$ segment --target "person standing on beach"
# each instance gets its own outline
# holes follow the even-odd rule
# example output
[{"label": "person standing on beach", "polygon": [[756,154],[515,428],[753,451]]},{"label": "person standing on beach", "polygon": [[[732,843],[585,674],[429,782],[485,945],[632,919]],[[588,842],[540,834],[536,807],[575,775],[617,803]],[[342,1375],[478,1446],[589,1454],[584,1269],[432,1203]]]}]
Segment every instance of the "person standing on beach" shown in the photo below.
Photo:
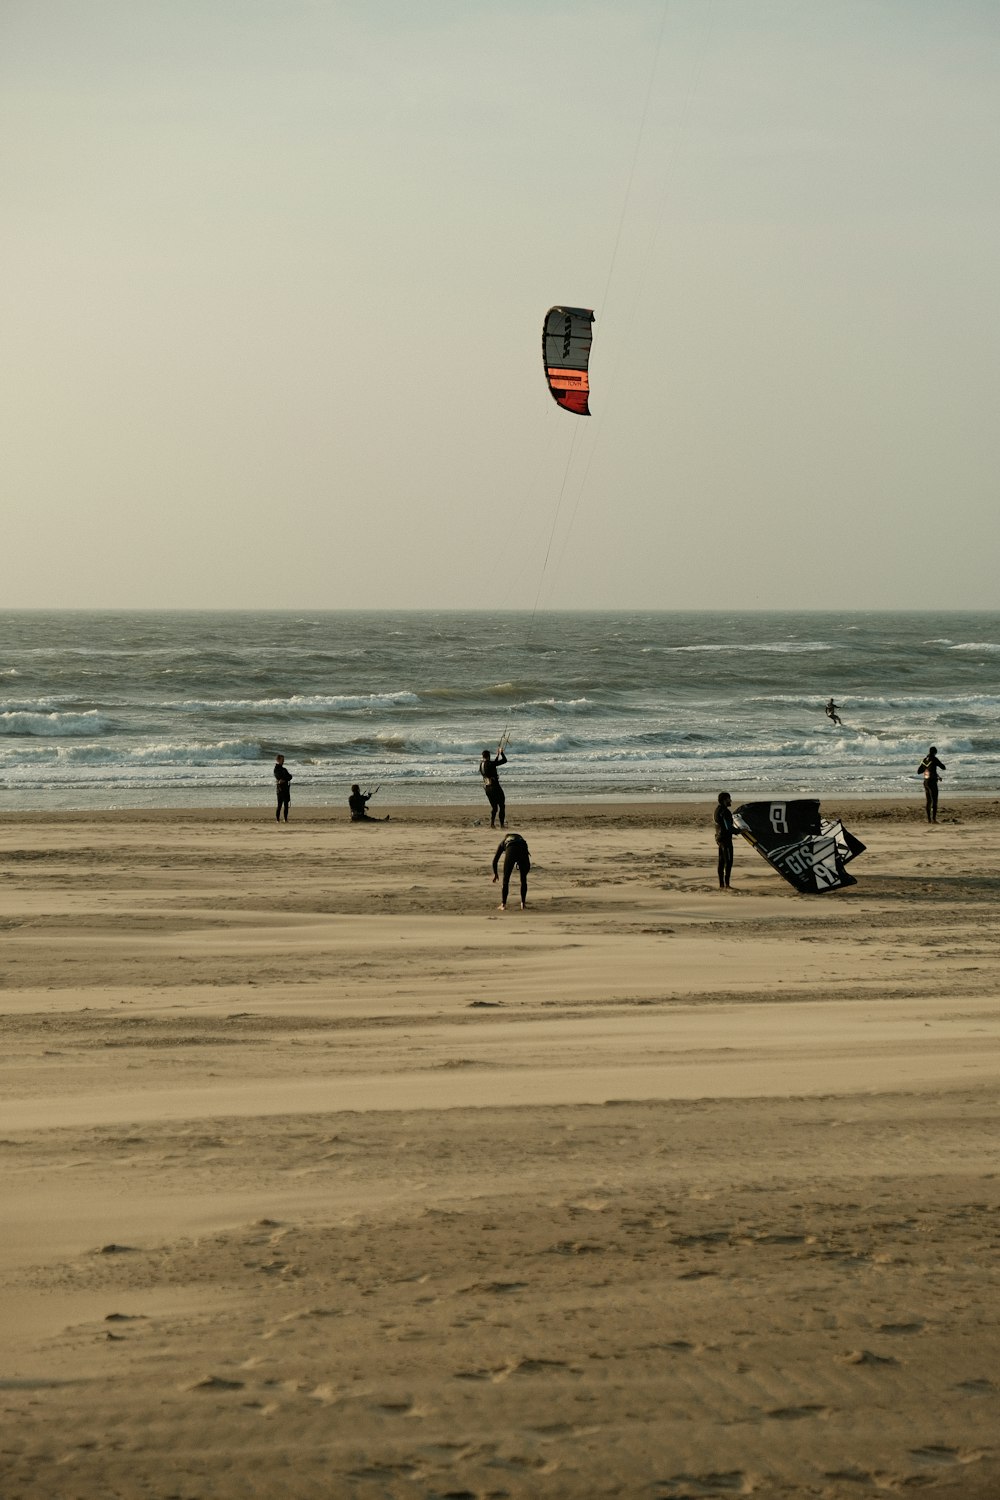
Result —
[{"label": "person standing on beach", "polygon": [[718,848],[718,880],[720,889],[729,889],[734,855],[733,843],[735,827],[731,806],[731,795],[727,792],[720,792],[714,813],[715,837]]},{"label": "person standing on beach", "polygon": [[498,768],[507,763],[502,744],[498,747],[496,757],[491,757],[489,750],[484,748],[479,767],[479,772],[483,781],[484,790],[491,807],[491,827],[495,827],[498,816],[501,830],[505,827],[505,797],[499,779]]},{"label": "person standing on beach", "polygon": [[937,823],[939,771],[947,768],[937,757],[937,747],[931,746],[918,768],[918,773],[922,775],[925,795],[926,815],[928,822]]},{"label": "person standing on beach", "polygon": [[280,821],[283,813],[286,824],[288,820],[290,802],[290,783],[292,779],[292,773],[285,767],[283,755],[277,754],[273,771],[276,782],[277,800],[276,821]]},{"label": "person standing on beach", "polygon": [[501,841],[494,855],[492,863],[492,879],[495,884],[500,877],[498,873],[498,862],[503,855],[502,884],[500,910],[505,910],[507,901],[511,877],[514,869],[518,868],[520,880],[520,906],[523,911],[526,907],[527,889],[527,879],[530,868],[530,856],[528,846],[523,837],[517,833],[509,833]]}]

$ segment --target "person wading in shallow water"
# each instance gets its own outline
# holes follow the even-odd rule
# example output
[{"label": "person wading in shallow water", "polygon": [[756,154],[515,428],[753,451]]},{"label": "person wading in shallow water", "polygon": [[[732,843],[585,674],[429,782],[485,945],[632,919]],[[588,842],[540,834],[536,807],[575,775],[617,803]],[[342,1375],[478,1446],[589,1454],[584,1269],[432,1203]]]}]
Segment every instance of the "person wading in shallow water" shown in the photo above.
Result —
[{"label": "person wading in shallow water", "polygon": [[507,901],[511,877],[514,869],[518,868],[520,880],[520,906],[523,911],[526,907],[527,889],[527,879],[530,868],[530,856],[528,846],[523,837],[517,833],[509,833],[501,841],[494,855],[492,863],[493,883],[499,881],[498,864],[502,854],[503,860],[501,900],[499,909],[505,910]]},{"label": "person wading in shallow water", "polygon": [[731,795],[727,792],[720,792],[714,813],[715,837],[718,848],[718,879],[720,889],[729,889],[734,856],[733,841],[735,828],[731,805]]},{"label": "person wading in shallow water", "polygon": [[931,746],[918,768],[918,773],[923,777],[927,821],[937,823],[939,771],[946,769],[946,765],[937,758],[937,747]]},{"label": "person wading in shallow water", "polygon": [[491,757],[489,750],[484,748],[479,766],[479,771],[483,781],[484,790],[491,807],[491,827],[495,827],[498,815],[501,829],[505,827],[505,798],[499,779],[498,768],[507,763],[502,746],[498,746],[496,757]]},{"label": "person wading in shallow water", "polygon": [[292,773],[284,766],[284,755],[277,754],[273,772],[276,782],[277,799],[276,820],[280,820],[283,813],[286,824],[288,820],[290,802],[290,783],[292,779]]}]

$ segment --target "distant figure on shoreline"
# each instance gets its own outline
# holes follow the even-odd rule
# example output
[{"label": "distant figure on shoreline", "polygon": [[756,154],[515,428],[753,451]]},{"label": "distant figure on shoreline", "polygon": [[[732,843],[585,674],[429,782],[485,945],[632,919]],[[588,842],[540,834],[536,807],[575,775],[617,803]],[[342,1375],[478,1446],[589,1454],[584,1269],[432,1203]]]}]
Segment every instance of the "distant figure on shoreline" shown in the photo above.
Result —
[{"label": "distant figure on shoreline", "polygon": [[283,755],[277,754],[273,772],[276,782],[277,799],[276,820],[280,820],[283,813],[286,824],[288,820],[290,802],[290,783],[292,779],[292,773],[285,767]]},{"label": "distant figure on shoreline", "polygon": [[520,880],[520,906],[522,911],[526,908],[527,888],[527,879],[530,868],[530,856],[528,846],[523,837],[517,833],[509,833],[501,841],[494,855],[492,863],[492,879],[495,884],[498,880],[498,862],[503,854],[502,884],[500,910],[505,910],[508,896],[511,877],[514,869],[518,868]]},{"label": "distant figure on shoreline", "polygon": [[838,714],[836,705],[832,696],[825,706],[825,713],[834,725],[842,725],[842,720]]},{"label": "distant figure on shoreline", "polygon": [[720,889],[729,889],[734,855],[733,842],[735,827],[731,806],[731,795],[727,792],[720,792],[714,813],[715,837],[718,848],[718,880]]},{"label": "distant figure on shoreline", "polygon": [[355,783],[352,787],[348,802],[351,817],[351,821],[389,821],[388,814],[384,819],[371,817],[367,811],[367,802],[381,789],[377,786],[373,792],[361,793],[359,784]]},{"label": "distant figure on shoreline", "polygon": [[495,827],[498,816],[501,830],[505,827],[505,797],[499,779],[498,768],[507,763],[502,744],[497,747],[496,757],[491,757],[488,749],[483,750],[479,768],[479,772],[482,778],[485,793],[491,808],[491,827]]},{"label": "distant figure on shoreline", "polygon": [[918,772],[923,778],[927,822],[937,823],[939,771],[947,768],[937,757],[937,747],[932,745],[918,768]]}]

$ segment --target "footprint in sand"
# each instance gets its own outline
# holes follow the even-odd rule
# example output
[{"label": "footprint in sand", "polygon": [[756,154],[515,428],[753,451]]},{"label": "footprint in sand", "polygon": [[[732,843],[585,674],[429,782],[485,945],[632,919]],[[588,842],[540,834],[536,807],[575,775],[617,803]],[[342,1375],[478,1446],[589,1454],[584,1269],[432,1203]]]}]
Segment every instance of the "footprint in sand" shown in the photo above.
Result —
[{"label": "footprint in sand", "polygon": [[846,1364],[861,1366],[886,1367],[899,1365],[899,1361],[891,1356],[883,1356],[869,1350],[854,1350],[841,1357]]},{"label": "footprint in sand", "polygon": [[678,1500],[695,1500],[695,1497],[739,1494],[744,1495],[752,1493],[753,1483],[741,1470],[740,1471],[711,1472],[700,1475],[682,1473],[657,1482],[657,1486],[663,1490],[663,1500],[673,1496]]},{"label": "footprint in sand", "polygon": [[920,1462],[931,1464],[942,1464],[949,1465],[957,1462],[959,1457],[958,1450],[945,1445],[935,1444],[929,1444],[909,1450],[910,1457]]},{"label": "footprint in sand", "polygon": [[233,1380],[214,1375],[208,1375],[182,1388],[191,1391],[200,1390],[222,1392],[239,1390],[244,1388],[244,1382],[239,1380]]}]

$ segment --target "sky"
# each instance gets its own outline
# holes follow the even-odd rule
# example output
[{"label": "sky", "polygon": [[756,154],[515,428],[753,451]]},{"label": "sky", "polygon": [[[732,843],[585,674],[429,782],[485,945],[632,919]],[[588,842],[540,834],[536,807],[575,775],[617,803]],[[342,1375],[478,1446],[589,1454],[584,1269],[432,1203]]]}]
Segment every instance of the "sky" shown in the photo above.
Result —
[{"label": "sky", "polygon": [[[989,0],[421,0],[0,0],[1,480],[7,521],[0,571],[0,608],[940,609],[997,608],[1000,463],[1000,6]],[[559,411],[545,389],[540,343],[543,314],[554,303],[595,309],[590,419]]]}]

